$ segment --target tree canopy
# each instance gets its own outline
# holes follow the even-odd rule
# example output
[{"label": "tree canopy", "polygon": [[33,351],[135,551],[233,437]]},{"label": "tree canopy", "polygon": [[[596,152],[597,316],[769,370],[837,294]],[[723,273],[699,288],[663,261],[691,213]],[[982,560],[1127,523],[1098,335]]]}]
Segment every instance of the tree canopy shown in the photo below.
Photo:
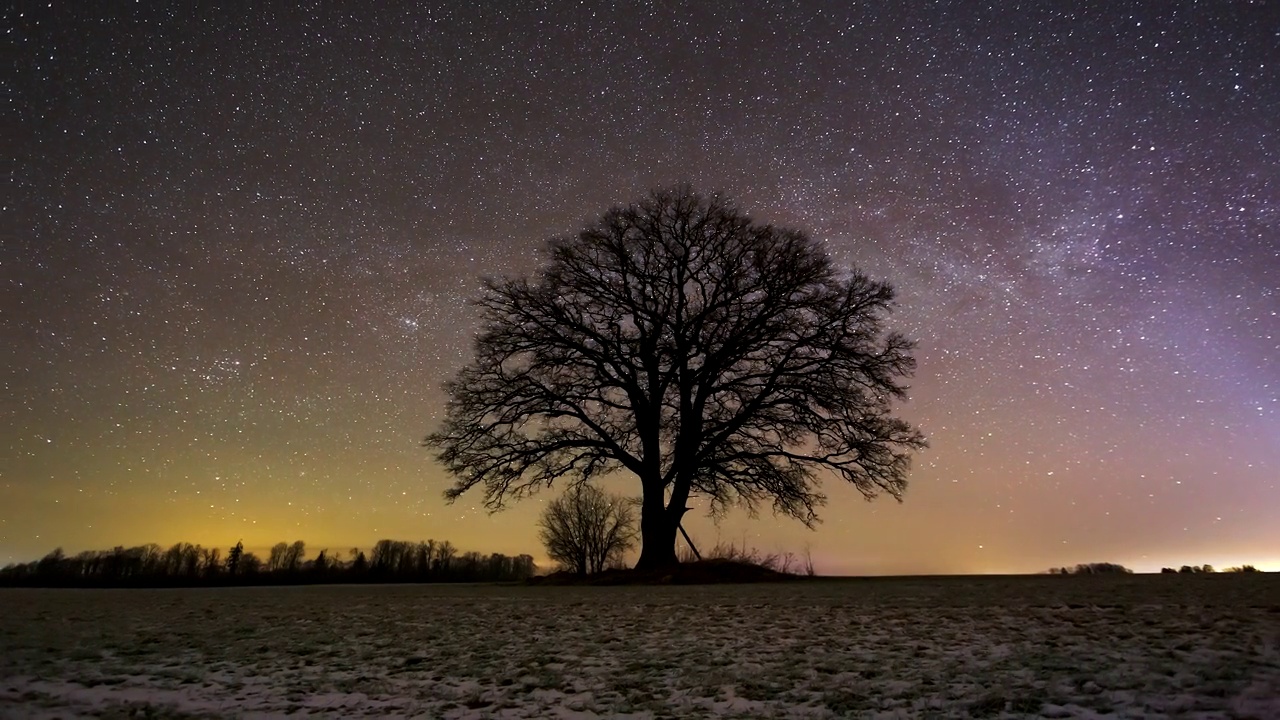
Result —
[{"label": "tree canopy", "polygon": [[550,240],[546,266],[532,276],[485,280],[474,359],[445,385],[449,398],[444,424],[424,441],[456,480],[445,496],[452,500],[477,487],[492,511],[560,480],[579,483],[619,470],[632,473],[640,483],[642,550],[638,568],[675,563],[675,534],[692,494],[708,499],[712,513],[740,504],[754,513],[761,504],[811,525],[824,501],[818,473],[834,474],[871,499],[883,493],[902,499],[912,452],[926,444],[920,431],[892,414],[892,404],[906,398],[905,380],[915,369],[910,340],[883,327],[894,300],[893,288],[854,269],[839,270],[820,244],[802,232],[756,223],[724,199],[681,187],[655,191],[638,203],[612,209],[576,236]]}]

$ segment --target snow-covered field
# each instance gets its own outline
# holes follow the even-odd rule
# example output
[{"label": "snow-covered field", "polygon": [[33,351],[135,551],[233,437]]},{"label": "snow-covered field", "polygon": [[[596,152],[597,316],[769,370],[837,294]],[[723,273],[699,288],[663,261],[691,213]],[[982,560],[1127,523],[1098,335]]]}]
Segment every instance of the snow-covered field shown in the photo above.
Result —
[{"label": "snow-covered field", "polygon": [[0,590],[0,717],[325,717],[558,718],[1097,717],[1280,718],[1280,575],[872,579],[750,586],[636,587],[353,586],[112,591]]}]

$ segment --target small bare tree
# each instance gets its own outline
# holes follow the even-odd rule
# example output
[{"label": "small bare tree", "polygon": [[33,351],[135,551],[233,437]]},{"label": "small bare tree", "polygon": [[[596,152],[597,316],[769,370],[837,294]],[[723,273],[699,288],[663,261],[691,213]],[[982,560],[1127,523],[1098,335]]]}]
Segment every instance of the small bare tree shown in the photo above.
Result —
[{"label": "small bare tree", "polygon": [[635,504],[632,500],[619,496],[609,495],[594,485],[581,483],[575,485],[565,494],[549,503],[539,519],[540,537],[551,558],[578,574],[597,573],[620,562],[622,557],[634,544],[637,534]]}]

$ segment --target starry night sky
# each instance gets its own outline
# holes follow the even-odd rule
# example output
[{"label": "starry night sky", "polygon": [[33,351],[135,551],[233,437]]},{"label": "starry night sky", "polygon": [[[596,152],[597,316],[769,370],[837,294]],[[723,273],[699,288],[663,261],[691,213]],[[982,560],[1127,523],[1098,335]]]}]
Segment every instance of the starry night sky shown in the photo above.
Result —
[{"label": "starry night sky", "polygon": [[[440,495],[449,483],[420,442],[444,415],[441,386],[469,357],[479,276],[530,272],[547,238],[575,232],[607,209],[678,181],[730,195],[754,218],[810,231],[837,257],[899,287],[901,306],[891,324],[918,340],[919,369],[902,414],[925,430],[933,446],[917,456],[904,503],[868,502],[833,481],[818,531],[772,516],[687,520],[699,543],[740,542],[768,551],[810,549],[822,573],[1019,572],[1103,560],[1146,571],[1175,563],[1280,567],[1280,2],[1226,2],[868,3],[853,10],[822,2],[506,3],[263,3],[246,13],[182,3],[16,3],[5,10],[13,66],[4,121],[10,180],[3,204],[0,489],[0,563],[35,559],[60,544],[69,552],[148,542],[260,547],[303,538],[312,552],[394,539],[447,539],[465,550],[542,555],[534,527],[539,499],[490,517],[473,497],[447,506]],[[606,489],[635,494],[634,480],[619,476]]]}]

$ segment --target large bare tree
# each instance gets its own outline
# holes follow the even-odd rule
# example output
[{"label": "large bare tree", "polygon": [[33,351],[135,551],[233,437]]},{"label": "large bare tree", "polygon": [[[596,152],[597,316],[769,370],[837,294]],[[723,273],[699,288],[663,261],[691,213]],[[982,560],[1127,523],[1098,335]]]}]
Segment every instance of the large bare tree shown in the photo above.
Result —
[{"label": "large bare tree", "polygon": [[892,402],[906,398],[904,380],[914,369],[911,341],[883,326],[894,297],[892,286],[836,267],[820,245],[802,232],[755,223],[719,196],[705,197],[681,187],[655,192],[629,207],[612,209],[576,236],[551,240],[547,266],[534,276],[489,280],[478,304],[483,315],[473,360],[445,387],[450,397],[443,425],[424,440],[457,481],[445,494],[451,501],[478,486],[492,511],[562,479],[579,483],[620,469],[636,476],[642,493],[640,569],[676,564],[675,535],[692,494],[706,497],[713,513],[741,504],[754,513],[761,503],[812,526],[824,501],[818,475],[830,473],[854,485],[868,500],[884,492],[901,500],[912,451],[926,444],[917,429],[892,414]]}]

